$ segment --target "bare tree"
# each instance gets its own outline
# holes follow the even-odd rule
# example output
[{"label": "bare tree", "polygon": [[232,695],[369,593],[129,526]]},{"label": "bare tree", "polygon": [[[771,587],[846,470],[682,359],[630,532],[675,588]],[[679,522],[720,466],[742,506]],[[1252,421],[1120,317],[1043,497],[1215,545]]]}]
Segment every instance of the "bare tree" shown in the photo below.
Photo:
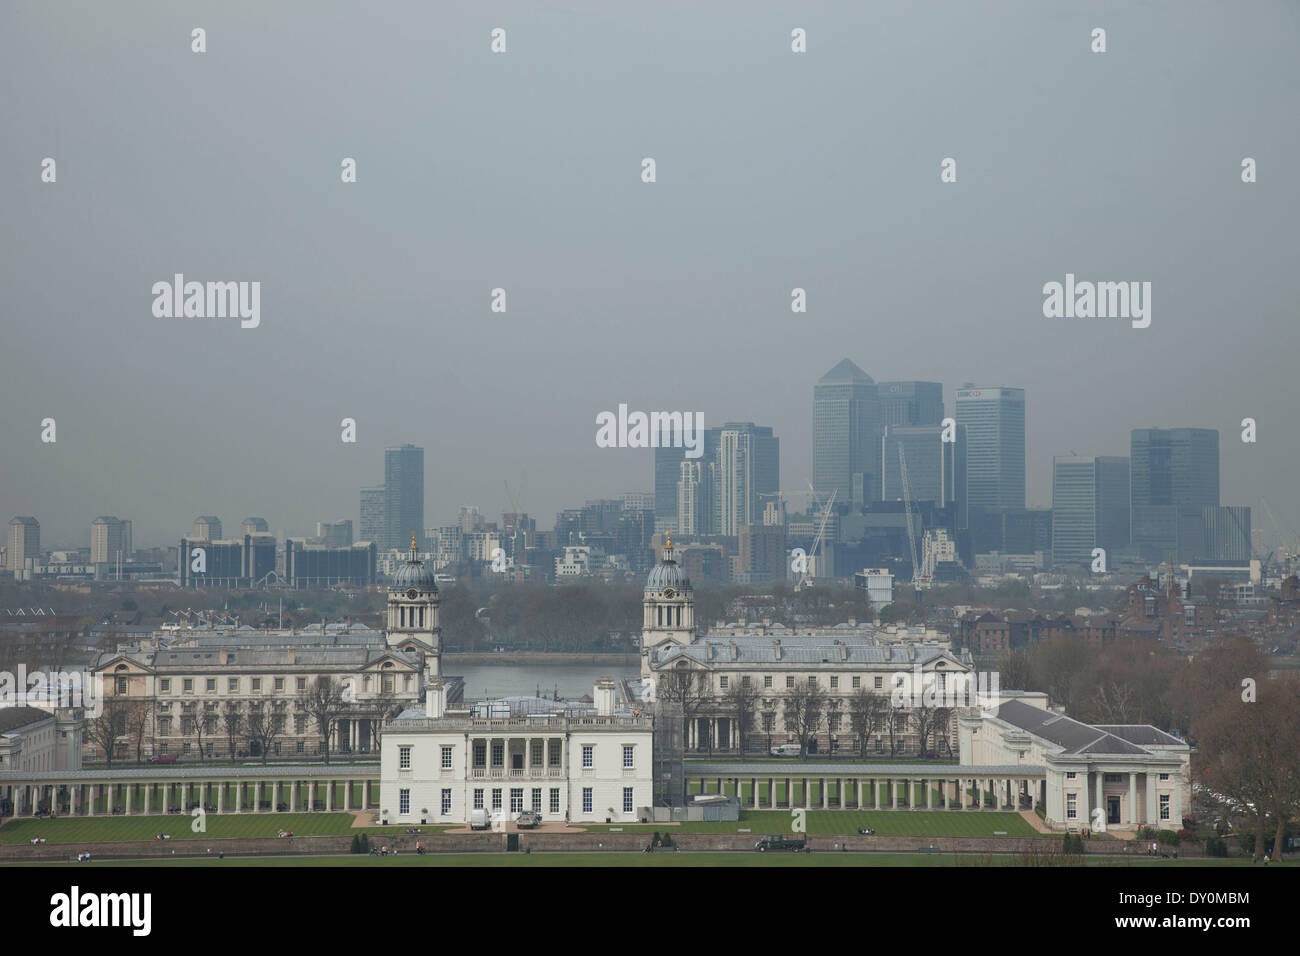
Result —
[{"label": "bare tree", "polygon": [[190,704],[183,705],[182,722],[182,732],[186,735],[194,735],[199,756],[201,761],[206,760],[204,740],[207,735],[215,729],[212,717],[205,713],[202,702],[197,701]]},{"label": "bare tree", "polygon": [[275,738],[283,732],[282,715],[271,713],[260,701],[250,704],[250,711],[244,724],[246,737],[250,742],[250,751],[254,745],[259,750],[264,766],[268,761],[268,756]]},{"label": "bare tree", "polygon": [[684,732],[683,747],[689,739],[689,726],[711,698],[709,691],[707,675],[688,666],[680,666],[660,673],[657,685],[657,695],[659,699],[679,705],[682,713]]},{"label": "bare tree", "polygon": [[306,713],[315,724],[320,735],[322,752],[325,764],[329,764],[330,752],[330,734],[334,721],[348,711],[349,705],[344,698],[343,686],[340,682],[327,676],[320,676],[298,695],[298,709]]},{"label": "bare tree", "polygon": [[865,758],[870,738],[881,728],[884,717],[884,712],[888,707],[888,702],[885,697],[866,687],[859,687],[849,698],[849,717],[850,727],[858,742],[858,755]]},{"label": "bare tree", "polygon": [[102,711],[98,716],[89,718],[85,721],[85,738],[104,751],[107,766],[111,768],[115,754],[118,738],[128,734],[128,724],[129,702],[118,698],[106,697],[102,703]]},{"label": "bare tree", "polygon": [[243,719],[242,706],[241,702],[232,700],[226,702],[222,717],[223,725],[227,738],[230,759],[235,759],[237,754],[237,741],[240,739]]},{"label": "bare tree", "polygon": [[745,677],[735,681],[728,690],[725,699],[725,705],[732,714],[736,723],[737,739],[740,755],[743,756],[746,750],[750,734],[754,728],[756,707],[759,695],[751,683]]},{"label": "bare tree", "polygon": [[127,733],[134,738],[137,764],[142,762],[143,743],[148,729],[152,724],[152,704],[149,700],[131,701],[126,707],[127,714],[126,721]]},{"label": "bare tree", "polygon": [[787,731],[794,733],[800,745],[800,754],[802,759],[806,759],[809,742],[813,739],[822,724],[827,702],[826,692],[817,684],[806,681],[796,682],[795,686],[787,689],[783,697],[783,717]]}]

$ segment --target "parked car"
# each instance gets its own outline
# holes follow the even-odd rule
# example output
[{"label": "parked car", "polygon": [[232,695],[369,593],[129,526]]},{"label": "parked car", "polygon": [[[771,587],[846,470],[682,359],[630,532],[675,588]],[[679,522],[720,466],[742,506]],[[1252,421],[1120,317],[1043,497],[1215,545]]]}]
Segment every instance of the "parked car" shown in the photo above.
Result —
[{"label": "parked car", "polygon": [[799,757],[802,749],[798,743],[787,743],[772,747],[771,752],[772,756],[781,757]]},{"label": "parked car", "polygon": [[489,814],[486,808],[475,808],[471,812],[470,826],[472,830],[480,830],[487,829],[491,826]]},{"label": "parked car", "polygon": [[516,821],[517,827],[521,829],[530,829],[535,828],[541,824],[541,814],[531,811],[525,811],[519,815]]},{"label": "parked car", "polygon": [[150,764],[174,764],[178,762],[178,757],[175,755],[165,754],[153,756],[150,760]]},{"label": "parked car", "polygon": [[868,827],[863,827],[858,829],[858,833],[861,835],[875,835],[876,831],[872,828]]},{"label": "parked car", "polygon": [[795,852],[806,849],[806,840],[802,838],[789,837],[781,835],[765,835],[755,845],[755,849],[760,852],[765,852],[769,850],[787,850]]}]

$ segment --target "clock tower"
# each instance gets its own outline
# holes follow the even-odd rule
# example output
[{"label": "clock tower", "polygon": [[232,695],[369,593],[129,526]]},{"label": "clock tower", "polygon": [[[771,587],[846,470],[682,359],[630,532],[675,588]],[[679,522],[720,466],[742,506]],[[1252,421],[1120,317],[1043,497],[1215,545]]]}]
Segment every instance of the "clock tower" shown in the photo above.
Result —
[{"label": "clock tower", "polygon": [[684,570],[675,562],[669,534],[662,559],[651,571],[645,585],[643,604],[643,625],[641,642],[642,676],[649,677],[652,671],[651,664],[658,651],[670,644],[688,644],[693,641],[696,631],[694,618],[695,604],[692,585]]},{"label": "clock tower", "polygon": [[426,675],[431,677],[440,675],[441,629],[437,620],[440,598],[433,571],[418,558],[415,537],[413,533],[408,561],[395,574],[389,588],[386,617],[387,640],[390,647],[403,651],[409,648],[417,649],[426,655]]}]

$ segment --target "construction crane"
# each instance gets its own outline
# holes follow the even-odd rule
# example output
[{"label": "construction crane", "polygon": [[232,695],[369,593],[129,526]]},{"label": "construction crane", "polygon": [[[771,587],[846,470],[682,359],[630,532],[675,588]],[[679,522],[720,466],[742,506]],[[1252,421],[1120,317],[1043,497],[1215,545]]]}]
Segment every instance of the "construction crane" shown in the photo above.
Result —
[{"label": "construction crane", "polygon": [[[837,494],[837,489],[834,489],[829,497],[825,506],[822,510],[822,518],[812,544],[808,558],[808,563],[805,569],[804,576],[796,586],[796,590],[801,590],[814,584],[814,575],[812,571],[817,552],[823,537],[825,528],[830,516],[833,503]],[[818,500],[810,482],[810,493],[814,502]]]},{"label": "construction crane", "polygon": [[915,530],[913,526],[913,516],[910,489],[910,484],[904,448],[900,441],[898,448],[901,477],[901,482],[903,487],[908,539],[910,547],[913,573],[912,577],[915,586],[920,587],[922,583]]}]

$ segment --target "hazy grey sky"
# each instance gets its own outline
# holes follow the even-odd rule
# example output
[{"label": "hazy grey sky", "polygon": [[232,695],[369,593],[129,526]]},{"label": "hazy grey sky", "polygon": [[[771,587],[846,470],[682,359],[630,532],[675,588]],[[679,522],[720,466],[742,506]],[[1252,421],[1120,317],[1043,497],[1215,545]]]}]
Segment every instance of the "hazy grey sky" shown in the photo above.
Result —
[{"label": "hazy grey sky", "polygon": [[[1198,426],[1221,429],[1223,503],[1257,505],[1261,494],[1298,526],[1296,242],[1300,9],[1295,3],[789,2],[416,3],[248,2],[110,4],[7,0],[0,8],[0,288],[4,292],[0,515],[36,514],[46,546],[86,545],[96,514],[133,519],[137,546],[174,543],[198,514],[266,516],[277,532],[310,533],[316,520],[357,516],[359,487],[383,480],[382,448],[409,440],[426,447],[427,525],[452,523],[458,504],[506,509],[505,480],[542,524],[583,499],[652,488],[651,451],[596,448],[596,413],[617,408],[702,411],[706,426],[737,419],[773,426],[781,439],[782,487],[801,492],[810,476],[812,384],[845,356],[876,378],[942,380],[949,409],[962,382],[1027,389],[1030,505],[1049,505],[1052,454],[1127,454],[1131,427]],[[1070,272],[1082,279],[1152,281],[1152,324],[1043,318],[1041,286]],[[151,286],[179,271],[191,280],[260,280],[262,326],[243,330],[236,319],[155,319]],[[808,289],[808,314],[790,313],[792,287]],[[358,444],[339,442],[341,418],[358,420]],[[1238,440],[1244,416],[1258,419],[1258,444]],[[340,183],[342,157],[358,160],[358,183]],[[507,289],[508,312],[489,312],[490,289]],[[1108,53],[1090,53],[1091,28],[1106,28]],[[955,157],[959,181],[940,184],[939,162]],[[508,53],[489,52],[491,28],[507,30]],[[790,53],[792,28],[807,29],[808,53]],[[57,419],[57,444],[40,443],[43,417]],[[1244,156],[1258,160],[1258,183],[1240,182]],[[657,159],[658,183],[640,182],[644,156]],[[190,52],[191,28],[207,30],[207,53]],[[45,156],[57,160],[57,184],[39,181]]]}]

